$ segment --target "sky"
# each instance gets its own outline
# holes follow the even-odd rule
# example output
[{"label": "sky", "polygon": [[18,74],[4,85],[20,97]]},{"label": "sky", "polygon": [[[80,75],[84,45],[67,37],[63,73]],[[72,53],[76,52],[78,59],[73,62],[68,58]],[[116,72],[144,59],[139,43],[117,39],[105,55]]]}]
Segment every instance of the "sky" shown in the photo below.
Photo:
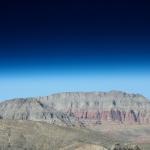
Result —
[{"label": "sky", "polygon": [[19,1],[3,2],[0,6],[0,100],[21,97],[29,97],[47,95],[54,93],[77,91],[102,91],[119,90],[131,93],[140,93],[150,99],[150,47],[150,4],[143,1],[120,0],[108,1],[69,0],[70,1],[45,2]]}]

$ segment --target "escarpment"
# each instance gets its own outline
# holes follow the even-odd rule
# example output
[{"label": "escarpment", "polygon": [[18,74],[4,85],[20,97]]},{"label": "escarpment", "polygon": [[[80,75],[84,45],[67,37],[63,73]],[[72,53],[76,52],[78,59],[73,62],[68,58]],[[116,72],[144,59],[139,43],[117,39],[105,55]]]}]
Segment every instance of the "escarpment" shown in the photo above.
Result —
[{"label": "escarpment", "polygon": [[150,124],[150,102],[146,98],[141,95],[137,94],[129,94],[124,92],[116,91],[112,91],[110,92],[70,92],[54,94],[49,96],[32,98],[20,99],[16,99],[5,101],[0,104],[0,115],[1,119],[25,120],[45,121],[51,123],[71,125],[78,125],[82,126],[92,124],[98,125],[107,122],[117,123],[124,124]]}]

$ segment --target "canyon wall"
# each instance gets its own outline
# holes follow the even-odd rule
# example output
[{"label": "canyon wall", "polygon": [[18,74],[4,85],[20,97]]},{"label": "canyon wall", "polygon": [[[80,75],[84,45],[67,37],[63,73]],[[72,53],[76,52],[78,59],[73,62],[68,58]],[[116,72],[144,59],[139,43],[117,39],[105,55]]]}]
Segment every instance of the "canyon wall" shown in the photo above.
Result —
[{"label": "canyon wall", "polygon": [[101,124],[105,122],[113,123],[128,124],[150,124],[150,101],[143,96],[139,94],[129,94],[124,92],[116,91],[111,91],[109,92],[67,92],[63,93],[53,94],[49,96],[32,98],[20,99],[16,99],[5,101],[0,104],[0,118],[2,119],[25,120],[29,120],[46,121],[50,123],[54,123],[61,124],[63,123],[69,125],[78,125],[82,126],[92,124],[97,125]]}]

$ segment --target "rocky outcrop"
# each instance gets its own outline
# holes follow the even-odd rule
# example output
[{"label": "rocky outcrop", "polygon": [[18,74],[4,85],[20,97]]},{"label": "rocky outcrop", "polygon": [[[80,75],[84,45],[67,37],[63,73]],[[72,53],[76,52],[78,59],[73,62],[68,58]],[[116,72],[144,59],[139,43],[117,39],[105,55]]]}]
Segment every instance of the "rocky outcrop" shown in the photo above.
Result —
[{"label": "rocky outcrop", "polygon": [[132,144],[128,144],[122,145],[118,143],[118,144],[111,145],[113,146],[108,150],[141,150],[141,149],[138,145]]},{"label": "rocky outcrop", "polygon": [[83,126],[87,124],[93,124],[98,125],[104,122],[120,123],[131,124],[150,124],[150,101],[141,95],[137,94],[129,94],[124,92],[116,91],[112,91],[107,93],[105,92],[70,92],[55,94],[49,96],[32,98],[20,99],[15,99],[7,101],[0,103],[0,119],[8,119],[31,120],[35,120],[46,121],[52,123],[63,123],[69,125],[74,125],[79,124],[77,125]]}]

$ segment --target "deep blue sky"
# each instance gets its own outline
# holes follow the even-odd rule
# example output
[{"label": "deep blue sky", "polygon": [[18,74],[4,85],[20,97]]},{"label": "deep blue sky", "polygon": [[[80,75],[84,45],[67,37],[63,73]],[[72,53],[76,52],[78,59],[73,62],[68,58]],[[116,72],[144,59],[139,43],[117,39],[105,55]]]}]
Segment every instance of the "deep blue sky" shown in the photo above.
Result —
[{"label": "deep blue sky", "polygon": [[144,94],[145,96],[150,98],[150,89],[149,85],[150,81],[150,11],[150,5],[142,1],[121,0],[105,1],[97,1],[69,0],[71,1],[50,2],[14,1],[1,3],[0,8],[0,99],[42,95],[47,95],[54,92],[73,91],[99,91],[104,90],[108,91],[113,89]]}]

